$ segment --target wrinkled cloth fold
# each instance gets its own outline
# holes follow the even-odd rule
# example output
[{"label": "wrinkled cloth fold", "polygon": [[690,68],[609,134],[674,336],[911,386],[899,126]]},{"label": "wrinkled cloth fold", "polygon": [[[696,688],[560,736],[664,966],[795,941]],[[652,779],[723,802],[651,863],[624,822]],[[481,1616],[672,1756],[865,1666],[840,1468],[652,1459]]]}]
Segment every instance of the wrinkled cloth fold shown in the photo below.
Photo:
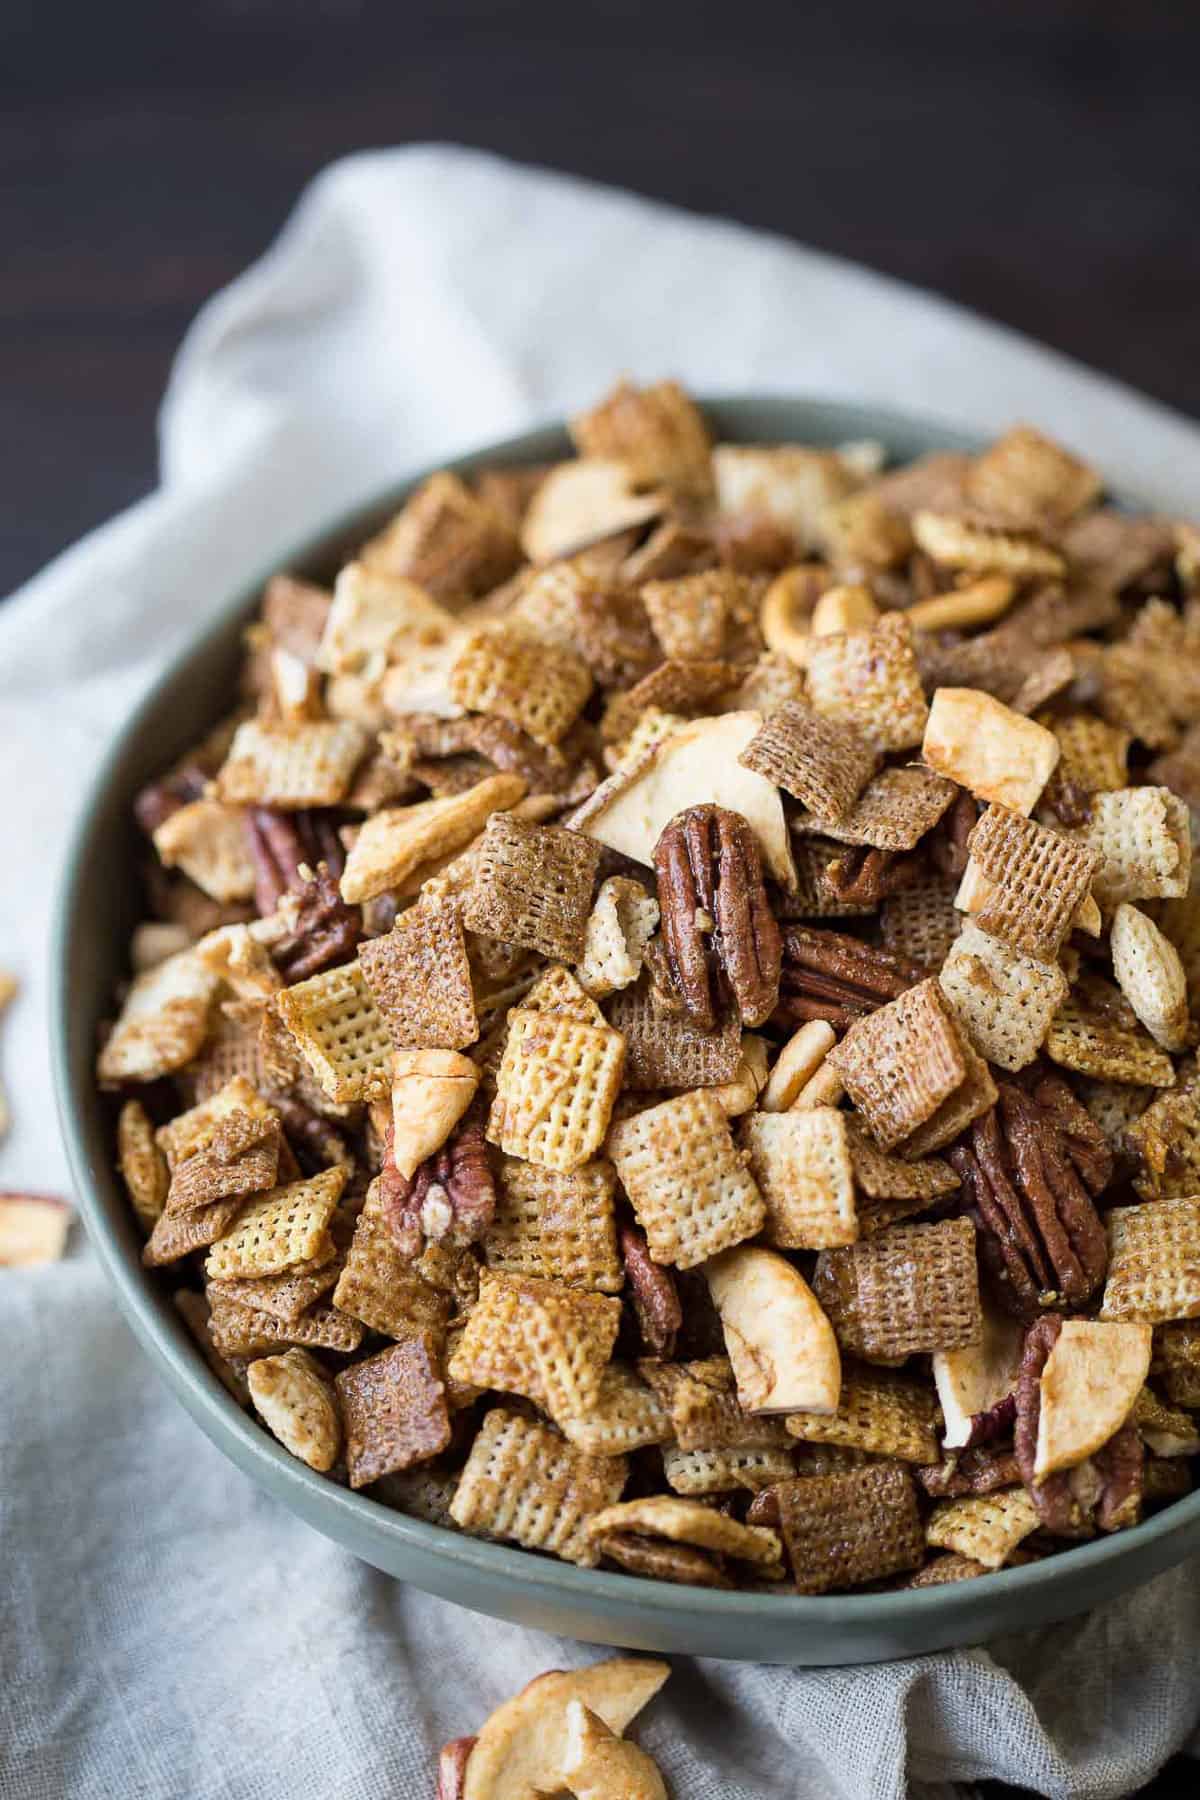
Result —
[{"label": "wrinkled cloth fold", "polygon": [[[1046,350],[924,294],[787,242],[461,150],[420,147],[351,158],[315,181],[270,252],[201,311],[178,356],[161,415],[161,485],[154,495],[71,549],[0,609],[0,739],[8,854],[0,901],[0,959],[23,983],[0,1043],[15,1127],[0,1151],[0,1187],[68,1191],[52,1096],[45,1022],[51,900],[71,822],[105,742],[167,657],[227,595],[338,513],[423,465],[589,403],[620,373],[677,376],[701,392],[772,390],[876,402],[987,430],[1026,417],[1088,452],[1113,480],[1168,511],[1200,511],[1200,434],[1190,423]],[[238,1800],[301,1796],[403,1800],[431,1792],[434,1753],[542,1668],[589,1660],[597,1650],[461,1611],[371,1571],[291,1517],[223,1459],[164,1391],[123,1325],[84,1242],[60,1266],[0,1276],[0,1800],[104,1796]],[[683,1659],[640,1732],[682,1800],[937,1794],[990,1776],[1058,1796],[1124,1796],[1194,1737],[1200,1706],[1200,1570],[1194,1562],[1087,1618],[983,1648],[860,1669],[796,1670]]]}]

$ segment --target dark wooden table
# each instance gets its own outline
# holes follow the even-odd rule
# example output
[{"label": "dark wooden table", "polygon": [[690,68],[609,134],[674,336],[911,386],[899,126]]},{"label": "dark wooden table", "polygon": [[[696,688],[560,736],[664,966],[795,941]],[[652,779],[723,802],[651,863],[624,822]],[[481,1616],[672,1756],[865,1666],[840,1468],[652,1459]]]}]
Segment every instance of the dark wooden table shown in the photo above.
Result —
[{"label": "dark wooden table", "polygon": [[923,0],[913,7],[863,0],[853,7],[614,0],[596,6],[475,0],[198,0],[166,7],[158,0],[13,0],[0,11],[0,414],[6,493],[0,530],[0,594],[83,531],[147,491],[155,480],[154,414],[175,345],[199,304],[269,243],[302,186],[328,160],[355,148],[431,138],[458,140],[654,193],[686,206],[735,215],[941,290],[1200,415],[1200,142],[1196,104],[1200,7],[1056,0]]}]

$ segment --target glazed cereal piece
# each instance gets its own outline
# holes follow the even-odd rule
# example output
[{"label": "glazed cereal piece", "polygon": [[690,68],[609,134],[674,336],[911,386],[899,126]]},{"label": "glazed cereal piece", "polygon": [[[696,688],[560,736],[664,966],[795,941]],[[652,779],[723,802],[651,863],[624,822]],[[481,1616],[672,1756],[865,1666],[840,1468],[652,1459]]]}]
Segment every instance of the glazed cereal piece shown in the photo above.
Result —
[{"label": "glazed cereal piece", "polygon": [[334,1382],[345,1425],[347,1471],[351,1487],[357,1489],[385,1476],[431,1459],[447,1447],[451,1433],[438,1339],[429,1330],[413,1329],[392,1346],[339,1372]]},{"label": "glazed cereal piece", "polygon": [[569,730],[589,696],[593,684],[590,669],[573,651],[552,645],[530,632],[522,633],[512,627],[496,626],[473,632],[459,652],[450,675],[450,692],[457,705],[469,712],[484,713],[513,722],[544,748],[557,745]]},{"label": "glazed cereal piece", "polygon": [[790,1249],[819,1249],[853,1243],[858,1235],[854,1180],[844,1115],[829,1106],[799,1112],[757,1113],[747,1120],[740,1139],[749,1153],[749,1168],[763,1198],[767,1214],[764,1235],[768,1242]]},{"label": "glazed cereal piece", "polygon": [[622,380],[599,404],[569,421],[572,438],[581,457],[609,458],[625,464],[635,482],[644,486],[662,485],[704,499],[712,490],[710,437],[700,410],[677,382],[663,381],[641,388]]},{"label": "glazed cereal piece", "polygon": [[1110,1006],[1098,1007],[1086,993],[1072,992],[1060,1006],[1049,1027],[1045,1041],[1046,1056],[1062,1067],[1096,1079],[1165,1088],[1173,1084],[1176,1072],[1170,1058],[1139,1025],[1130,1007],[1124,1017]]},{"label": "glazed cereal piece", "polygon": [[686,1497],[695,1497],[744,1490],[755,1493],[778,1482],[790,1479],[794,1472],[794,1461],[785,1437],[778,1442],[760,1447],[719,1448],[684,1450],[674,1445],[663,1449],[663,1472],[671,1491]]},{"label": "glazed cereal piece", "polygon": [[808,1477],[781,1483],[777,1489],[781,1532],[798,1592],[815,1595],[852,1587],[917,1568],[923,1559],[924,1545],[912,1476],[898,1464],[883,1464],[837,1475]]},{"label": "glazed cereal piece", "polygon": [[649,582],[642,588],[642,598],[662,654],[676,662],[715,660],[725,655],[728,640],[740,617],[751,611],[746,579],[728,568],[718,568],[687,576]]},{"label": "glazed cereal piece", "polygon": [[741,1060],[743,1035],[732,1013],[715,1031],[704,1031],[683,1014],[668,1013],[656,999],[652,981],[645,975],[634,985],[618,995],[609,1010],[610,1024],[625,1037],[626,1053],[623,1081],[626,1089],[639,1093],[678,1088],[715,1088],[736,1078]]},{"label": "glazed cereal piece", "polygon": [[954,904],[956,885],[951,879],[919,883],[884,900],[880,915],[883,946],[891,953],[933,969],[940,968],[960,930],[962,919]]},{"label": "glazed cereal piece", "polygon": [[274,1008],[324,1093],[338,1104],[382,1097],[388,1090],[392,1052],[392,1037],[358,960],[319,973],[279,993]]},{"label": "glazed cereal piece", "polygon": [[762,1197],[735,1149],[725,1115],[712,1093],[702,1089],[673,1098],[621,1123],[610,1132],[607,1147],[656,1260],[686,1269],[758,1232],[766,1221]]},{"label": "glazed cereal piece", "polygon": [[515,1542],[527,1549],[543,1550],[583,1567],[594,1567],[601,1553],[588,1534],[589,1521],[618,1500],[627,1479],[627,1464],[621,1456],[591,1456],[577,1449],[551,1427],[495,1406],[486,1416],[472,1446],[449,1510],[456,1526],[472,1534]]},{"label": "glazed cereal piece", "polygon": [[343,1164],[311,1178],[279,1186],[250,1201],[241,1212],[233,1231],[215,1242],[206,1260],[206,1273],[213,1279],[268,1276],[293,1269],[300,1264],[315,1264],[328,1260],[336,1251],[328,1229],[349,1172]]},{"label": "glazed cereal piece", "polygon": [[178,1162],[172,1171],[164,1211],[177,1214],[235,1198],[246,1199],[276,1186],[282,1147],[282,1136],[278,1114],[265,1117],[235,1112],[217,1122],[206,1147]]},{"label": "glazed cereal piece", "polygon": [[490,819],[480,847],[473,882],[464,905],[464,921],[471,930],[511,942],[570,963],[583,955],[600,852],[598,845],[582,834],[557,827],[528,825],[500,812]]},{"label": "glazed cereal piece", "polygon": [[839,1447],[857,1454],[868,1453],[922,1465],[938,1460],[935,1393],[924,1381],[843,1358],[841,1391],[837,1410],[832,1415],[808,1411],[792,1413],[783,1421],[789,1434],[807,1444]]},{"label": "glazed cereal piece", "polygon": [[215,782],[219,800],[235,805],[259,805],[291,810],[340,804],[348,791],[353,775],[367,748],[367,737],[361,726],[343,721],[307,723],[298,725],[269,725],[254,719],[240,723]]},{"label": "glazed cereal piece", "polygon": [[929,1546],[950,1550],[980,1563],[988,1570],[999,1569],[1009,1562],[1016,1548],[1039,1527],[1041,1520],[1036,1504],[1025,1488],[1015,1487],[990,1494],[938,1502],[927,1522],[925,1536]]},{"label": "glazed cereal piece", "polygon": [[450,1304],[449,1294],[424,1280],[416,1263],[398,1250],[388,1219],[379,1181],[372,1183],[355,1226],[353,1238],[333,1293],[333,1303],[342,1311],[382,1335],[400,1338],[412,1327],[440,1328],[446,1321]]},{"label": "glazed cereal piece", "polygon": [[246,1372],[247,1385],[256,1410],[274,1436],[294,1456],[318,1472],[327,1472],[335,1463],[341,1447],[341,1423],[331,1385],[320,1366],[305,1350],[294,1348],[278,1356],[251,1361]]},{"label": "glazed cereal piece", "polygon": [[576,1418],[587,1414],[599,1396],[603,1371],[612,1353],[620,1320],[618,1300],[559,1283],[486,1271],[481,1278],[479,1295],[448,1365],[451,1380],[527,1397],[556,1417]]},{"label": "glazed cereal piece", "polygon": [[360,1347],[363,1336],[362,1325],[333,1306],[316,1305],[288,1324],[269,1314],[209,1292],[207,1297],[210,1303],[209,1328],[214,1346],[221,1355],[235,1360],[244,1357],[256,1358],[293,1346],[332,1351],[349,1356]]},{"label": "glazed cereal piece", "polygon": [[968,571],[972,574],[1006,574],[1020,580],[1061,577],[1067,572],[1063,556],[1032,536],[977,526],[960,517],[920,509],[913,516],[912,529],[918,547],[936,563],[948,569]]},{"label": "glazed cereal piece", "polygon": [[849,815],[877,767],[878,754],[854,726],[821,716],[800,702],[789,702],[768,717],[738,759],[743,765],[777,784],[820,818],[836,822]]},{"label": "glazed cereal piece", "polygon": [[98,1056],[97,1073],[101,1086],[116,1085],[126,1082],[150,1082],[184,1067],[200,1051],[207,1036],[219,983],[191,951],[169,958],[133,981],[120,1015]]},{"label": "glazed cereal piece", "polygon": [[1026,1066],[1036,1058],[1055,1014],[1068,994],[1068,982],[1058,965],[1023,956],[967,919],[939,974],[940,984],[977,1051],[996,1066],[1013,1072]]},{"label": "glazed cereal piece", "polygon": [[660,1397],[629,1365],[613,1361],[602,1370],[595,1398],[585,1412],[575,1415],[565,1413],[555,1419],[560,1431],[576,1448],[596,1456],[619,1456],[648,1445],[667,1445],[673,1436],[670,1418]]},{"label": "glazed cereal piece", "polygon": [[1192,1196],[1127,1207],[1114,1207],[1108,1214],[1109,1264],[1100,1317],[1109,1320],[1138,1320],[1154,1324],[1200,1316],[1200,1198]]},{"label": "glazed cereal piece", "polygon": [[145,1231],[150,1232],[163,1211],[170,1182],[170,1177],[166,1158],[156,1142],[153,1125],[142,1103],[135,1098],[123,1103],[118,1121],[117,1137],[118,1165],[137,1218]]},{"label": "glazed cereal piece", "polygon": [[679,1449],[749,1448],[779,1442],[777,1422],[746,1414],[737,1400],[733,1367],[726,1356],[682,1362],[645,1358],[638,1363],[639,1372],[660,1398],[669,1415],[671,1431]]},{"label": "glazed cereal piece", "polygon": [[620,1085],[626,1045],[619,1031],[582,1023],[568,1016],[518,1008],[511,1012],[487,1130],[488,1138],[507,1153],[548,1168],[570,1173],[592,1159],[603,1144]]},{"label": "glazed cereal piece", "polygon": [[1122,1147],[1137,1160],[1133,1181],[1136,1191],[1143,1200],[1178,1198],[1200,1191],[1200,1078],[1193,1060],[1181,1065],[1175,1084],[1156,1095],[1149,1089],[1116,1088],[1118,1094],[1133,1095],[1136,1103],[1120,1110],[1107,1095],[1084,1097],[1092,1112],[1099,1103],[1115,1113],[1110,1130],[1120,1133]]},{"label": "glazed cereal piece", "polygon": [[[1098,858],[1086,845],[1038,824],[1009,809],[992,804],[971,833],[969,877],[973,871],[983,878],[982,891],[969,907],[981,929],[1023,955],[1046,964],[1055,961],[1098,872]],[[960,894],[958,904],[963,907],[966,896]]]},{"label": "glazed cereal piece", "polygon": [[865,740],[878,751],[904,750],[920,744],[929,714],[915,659],[910,625],[898,614],[888,614],[871,630],[814,637],[807,658],[809,702],[817,713],[857,728]]},{"label": "glazed cereal piece", "polygon": [[455,601],[490,590],[511,574],[519,559],[515,536],[501,517],[471,492],[461,478],[448,471],[438,471],[419,486],[385,528],[362,548],[361,559],[370,572],[409,579],[435,598]]},{"label": "glazed cereal piece", "polygon": [[359,965],[396,1047],[430,1047],[461,1050],[477,1040],[478,1024],[466,943],[458,906],[452,901],[429,896],[400,916],[389,932],[360,946]]},{"label": "glazed cereal piece", "polygon": [[838,842],[896,851],[911,850],[940,821],[956,797],[955,784],[919,764],[885,768],[869,780],[852,806],[840,819],[816,809],[801,816],[794,826]]},{"label": "glazed cereal piece", "polygon": [[243,809],[215,800],[199,799],[173,812],[153,834],[153,844],[165,868],[178,867],[212,899],[225,903],[249,900],[255,895],[256,873]]},{"label": "glazed cereal piece", "polygon": [[495,1216],[481,1244],[487,1266],[503,1273],[541,1278],[606,1293],[619,1292],[625,1280],[617,1248],[614,1206],[615,1174],[610,1164],[599,1160],[571,1172],[556,1172],[506,1156],[500,1165]]},{"label": "glazed cereal piece", "polygon": [[1096,470],[1029,425],[1019,425],[1008,431],[972,462],[964,480],[964,493],[970,505],[1004,520],[1015,529],[1034,531],[1061,527],[1089,507],[1101,494],[1104,482]]},{"label": "glazed cereal piece", "polygon": [[927,979],[854,1024],[826,1060],[838,1073],[878,1146],[887,1150],[911,1137],[966,1080],[968,1067],[955,1019],[936,981]]},{"label": "glazed cereal piece", "polygon": [[974,1229],[969,1220],[961,1218],[930,1224],[900,1225],[846,1248],[821,1252],[813,1279],[816,1297],[828,1315],[844,1348],[871,1361],[896,1362],[916,1352],[948,1349],[979,1340],[982,1328]]}]

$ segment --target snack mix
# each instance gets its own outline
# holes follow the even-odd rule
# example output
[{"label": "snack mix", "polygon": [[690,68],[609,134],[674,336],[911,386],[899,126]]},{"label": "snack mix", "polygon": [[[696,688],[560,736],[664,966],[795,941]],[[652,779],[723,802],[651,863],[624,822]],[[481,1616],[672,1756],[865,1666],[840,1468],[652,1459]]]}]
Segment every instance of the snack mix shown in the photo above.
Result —
[{"label": "snack mix", "polygon": [[[570,427],[578,456],[551,465],[436,474],[324,584],[289,573],[270,581],[220,723],[137,798],[147,907],[97,1073],[113,1100],[115,1153],[145,1245],[212,1371],[289,1453],[325,1476],[419,1519],[591,1567],[713,1588],[799,1594],[942,1584],[1029,1562],[1133,1523],[1187,1491],[1200,1439],[1200,890],[1191,884],[1191,812],[1200,810],[1200,532],[1106,504],[1100,476],[1073,453],[1022,425],[978,455],[937,454],[888,470],[880,446],[723,445],[678,385],[619,388]],[[618,1719],[585,1693],[564,1699],[555,1755],[612,1759]]]}]

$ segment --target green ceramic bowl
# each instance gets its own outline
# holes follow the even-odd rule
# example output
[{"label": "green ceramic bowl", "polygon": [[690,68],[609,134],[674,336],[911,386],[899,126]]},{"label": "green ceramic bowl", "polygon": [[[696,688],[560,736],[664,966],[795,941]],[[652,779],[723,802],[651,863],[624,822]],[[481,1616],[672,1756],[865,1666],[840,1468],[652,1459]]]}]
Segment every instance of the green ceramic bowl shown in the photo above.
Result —
[{"label": "green ceramic bowl", "polygon": [[[240,631],[272,569],[258,569],[162,677],[118,736],[95,780],[67,861],[58,907],[52,1030],[60,1113],[80,1204],[91,1237],[131,1327],[169,1387],[201,1428],[240,1468],[309,1524],[383,1571],[468,1608],[581,1639],[642,1650],[808,1665],[875,1661],[985,1640],[1077,1613],[1148,1580],[1200,1547],[1200,1494],[1181,1500],[1137,1527],[1021,1568],[918,1592],[808,1598],[708,1592],[571,1566],[426,1525],[311,1473],[240,1409],[207,1369],[171,1305],[168,1283],[142,1270],[139,1235],[114,1170],[110,1119],[92,1083],[96,1023],[108,1010],[114,983],[126,973],[126,945],[137,918],[136,837],[129,804],[137,789],[197,739],[224,710],[240,654]],[[959,431],[873,409],[782,397],[714,401],[706,408],[722,440],[830,444],[878,438],[897,459],[944,447],[977,448]],[[303,541],[272,565],[322,578],[403,500],[415,478]],[[486,449],[453,465],[465,473],[491,461],[542,462],[569,452],[565,431],[552,426]]]}]

